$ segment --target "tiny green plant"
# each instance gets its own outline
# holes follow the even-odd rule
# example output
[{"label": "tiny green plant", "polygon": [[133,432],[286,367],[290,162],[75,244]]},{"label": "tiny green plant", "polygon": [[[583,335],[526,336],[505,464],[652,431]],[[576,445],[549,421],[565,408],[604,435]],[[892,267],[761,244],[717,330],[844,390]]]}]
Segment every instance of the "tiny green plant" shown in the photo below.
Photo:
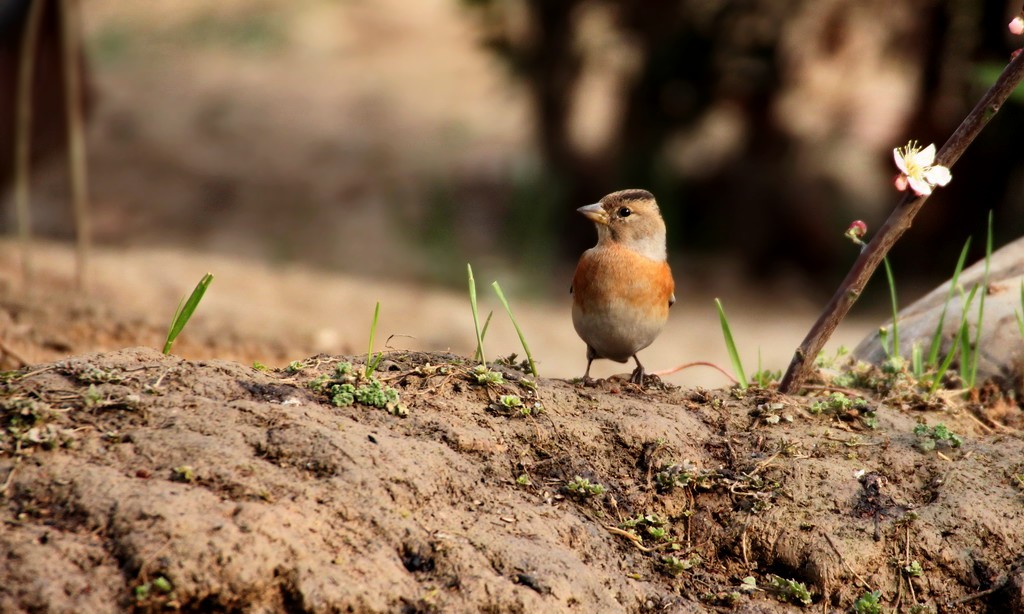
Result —
[{"label": "tiny green plant", "polygon": [[598,483],[592,483],[587,479],[577,475],[566,484],[566,488],[569,493],[581,498],[587,498],[604,494],[607,490],[604,486]]},{"label": "tiny green plant", "polygon": [[919,449],[923,451],[929,451],[935,449],[938,443],[943,443],[952,448],[958,448],[962,446],[964,442],[963,438],[950,430],[943,424],[939,424],[933,427],[929,427],[925,424],[918,424],[913,431],[918,440],[916,444]]},{"label": "tiny green plant", "polygon": [[305,366],[303,362],[298,360],[296,360],[289,363],[286,369],[289,373],[297,373],[303,370]]},{"label": "tiny green plant", "polygon": [[766,588],[774,593],[780,600],[802,605],[806,606],[811,604],[812,600],[811,594],[804,583],[793,580],[783,578],[773,574],[769,579],[769,583]]},{"label": "tiny green plant", "polygon": [[179,303],[174,314],[165,342],[163,349],[163,354],[169,354],[175,341],[191,317],[198,306],[213,279],[213,275],[207,272],[199,282],[191,294],[187,299],[183,298]]},{"label": "tiny green plant", "polygon": [[873,429],[877,427],[878,422],[875,413],[864,398],[850,398],[841,392],[834,392],[824,399],[811,404],[809,411],[814,414],[830,414],[841,420],[859,419],[866,427]]},{"label": "tiny green plant", "polygon": [[502,373],[498,371],[492,371],[482,364],[474,368],[472,372],[472,376],[478,384],[488,385],[490,384],[499,385],[504,383],[504,378]]},{"label": "tiny green plant", "polygon": [[863,594],[854,604],[853,609],[856,614],[882,614],[883,610],[880,601],[881,594],[880,591],[870,591]]},{"label": "tiny green plant", "polygon": [[700,564],[703,560],[697,555],[681,559],[672,555],[661,556],[659,561],[661,569],[668,575],[677,576],[690,569]]},{"label": "tiny green plant", "polygon": [[512,322],[521,343],[526,354],[531,373],[536,377],[538,376],[536,365],[526,341],[525,337],[520,328],[515,318],[498,282],[496,280],[492,285],[494,290]]},{"label": "tiny green plant", "polygon": [[776,382],[780,380],[782,376],[781,370],[772,371],[767,369],[762,368],[762,358],[760,348],[758,348],[758,368],[756,372],[751,375],[750,379],[754,381],[761,388],[767,388],[772,382]]},{"label": "tiny green plant", "polygon": [[186,465],[182,465],[172,469],[172,475],[171,477],[172,481],[191,483],[196,480],[195,470],[192,466]]},{"label": "tiny green plant", "polygon": [[908,565],[904,566],[903,570],[906,575],[910,577],[921,577],[923,574],[923,569],[919,561],[915,560]]},{"label": "tiny green plant", "polygon": [[716,297],[714,300],[719,316],[723,336],[730,359],[739,384],[739,389],[746,389],[749,384],[733,338],[728,320],[720,300]]},{"label": "tiny green plant", "polygon": [[467,263],[468,288],[477,344],[477,351],[476,355],[479,359],[481,365],[486,365],[486,360],[483,347],[483,337],[480,326],[476,288],[475,281],[471,265]]},{"label": "tiny green plant", "polygon": [[373,349],[380,312],[380,303],[378,300],[376,303],[373,319],[371,323],[367,356],[366,365],[364,373],[364,377],[368,377],[376,370],[383,358],[383,352],[378,353],[375,358],[373,354]]}]

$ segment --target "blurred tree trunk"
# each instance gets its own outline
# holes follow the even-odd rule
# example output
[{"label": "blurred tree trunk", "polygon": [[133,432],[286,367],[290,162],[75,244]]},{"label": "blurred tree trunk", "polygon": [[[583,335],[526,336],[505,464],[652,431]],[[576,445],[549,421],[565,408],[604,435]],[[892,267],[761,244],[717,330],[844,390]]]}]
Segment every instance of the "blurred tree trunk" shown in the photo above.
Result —
[{"label": "blurred tree trunk", "polygon": [[[479,11],[485,42],[532,94],[538,146],[547,169],[563,187],[559,213],[570,253],[593,241],[591,230],[573,218],[573,209],[619,187],[647,187],[657,194],[670,227],[670,239],[689,246],[741,253],[752,272],[768,274],[790,264],[813,274],[842,269],[851,257],[841,233],[855,217],[879,223],[898,199],[889,182],[895,173],[890,151],[910,139],[942,143],[984,90],[979,62],[1005,63],[1013,43],[1005,32],[1010,10],[1005,0],[783,0],[724,0],[712,3],[695,0],[464,0]],[[933,247],[939,239],[958,245],[979,219],[977,196],[984,195],[984,209],[1002,206],[1006,193],[1024,192],[1020,175],[1024,162],[1010,144],[1024,138],[1024,123],[1011,119],[1020,112],[1016,107],[999,114],[1003,129],[986,132],[954,173],[954,183],[936,195],[936,207],[907,238],[907,271],[934,266]],[[613,96],[615,109],[602,146],[585,150],[573,141],[570,129],[581,83],[588,72],[607,69],[586,53],[582,17],[594,9],[611,11],[615,39],[630,41],[634,68]],[[1019,235],[1024,226],[1016,222],[1006,232]],[[717,135],[723,124],[730,140]]]}]

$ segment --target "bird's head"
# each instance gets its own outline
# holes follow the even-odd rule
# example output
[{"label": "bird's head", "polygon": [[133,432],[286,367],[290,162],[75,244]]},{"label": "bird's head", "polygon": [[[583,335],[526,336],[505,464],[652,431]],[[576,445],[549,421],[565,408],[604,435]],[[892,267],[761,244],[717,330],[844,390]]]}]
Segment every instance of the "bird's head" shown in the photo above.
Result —
[{"label": "bird's head", "polygon": [[622,245],[652,259],[659,260],[666,260],[666,228],[654,197],[650,192],[640,189],[630,189],[612,193],[604,197],[597,203],[581,207],[577,211],[595,223],[598,231],[598,245],[613,243]]}]

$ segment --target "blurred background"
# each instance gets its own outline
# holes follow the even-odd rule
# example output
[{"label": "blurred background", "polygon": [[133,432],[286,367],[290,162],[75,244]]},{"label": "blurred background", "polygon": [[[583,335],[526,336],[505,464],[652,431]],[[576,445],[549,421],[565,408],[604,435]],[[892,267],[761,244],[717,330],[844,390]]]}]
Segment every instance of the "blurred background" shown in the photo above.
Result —
[{"label": "blurred background", "polygon": [[[85,293],[71,292],[74,222],[70,213],[60,70],[59,1],[46,2],[37,59],[31,205],[38,274],[34,291],[21,279],[11,187],[15,83],[29,0],[6,0],[0,9],[0,178],[0,287],[4,293],[8,348],[29,361],[159,338],[179,297],[208,269],[218,276],[193,322],[196,342],[181,354],[281,362],[316,352],[363,352],[375,300],[382,301],[382,330],[394,346],[471,351],[473,334],[465,293],[465,263],[472,262],[495,319],[490,354],[509,354],[519,346],[487,284],[500,279],[547,376],[580,375],[586,362],[568,316],[568,284],[578,253],[594,243],[595,231],[573,210],[619,188],[642,187],[655,192],[666,218],[679,299],[666,334],[643,354],[653,370],[702,359],[728,365],[711,298],[722,296],[747,366],[782,368],[857,254],[841,234],[854,218],[876,230],[896,203],[892,149],[912,139],[941,146],[1021,44],[1005,28],[1021,4],[1002,0],[467,0],[218,0],[83,0],[80,5],[93,254]],[[985,216],[995,210],[997,246],[1020,235],[1024,224],[1024,108],[1015,96],[953,169],[954,182],[934,195],[891,256],[904,305],[950,275],[966,236],[976,235],[971,261],[983,255]],[[877,278],[835,340],[850,346],[883,320],[888,296]],[[720,375],[689,371],[671,378],[678,383],[724,384]],[[616,364],[594,370],[600,376],[624,370]]]}]

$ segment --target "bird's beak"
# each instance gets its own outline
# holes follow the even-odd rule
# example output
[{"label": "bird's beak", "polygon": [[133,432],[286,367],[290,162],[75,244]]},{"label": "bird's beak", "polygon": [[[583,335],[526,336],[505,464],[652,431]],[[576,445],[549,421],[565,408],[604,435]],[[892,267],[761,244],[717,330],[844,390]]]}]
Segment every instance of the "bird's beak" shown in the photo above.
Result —
[{"label": "bird's beak", "polygon": [[601,204],[599,203],[589,205],[577,208],[577,211],[590,220],[598,224],[607,225],[608,221],[608,217]]}]

